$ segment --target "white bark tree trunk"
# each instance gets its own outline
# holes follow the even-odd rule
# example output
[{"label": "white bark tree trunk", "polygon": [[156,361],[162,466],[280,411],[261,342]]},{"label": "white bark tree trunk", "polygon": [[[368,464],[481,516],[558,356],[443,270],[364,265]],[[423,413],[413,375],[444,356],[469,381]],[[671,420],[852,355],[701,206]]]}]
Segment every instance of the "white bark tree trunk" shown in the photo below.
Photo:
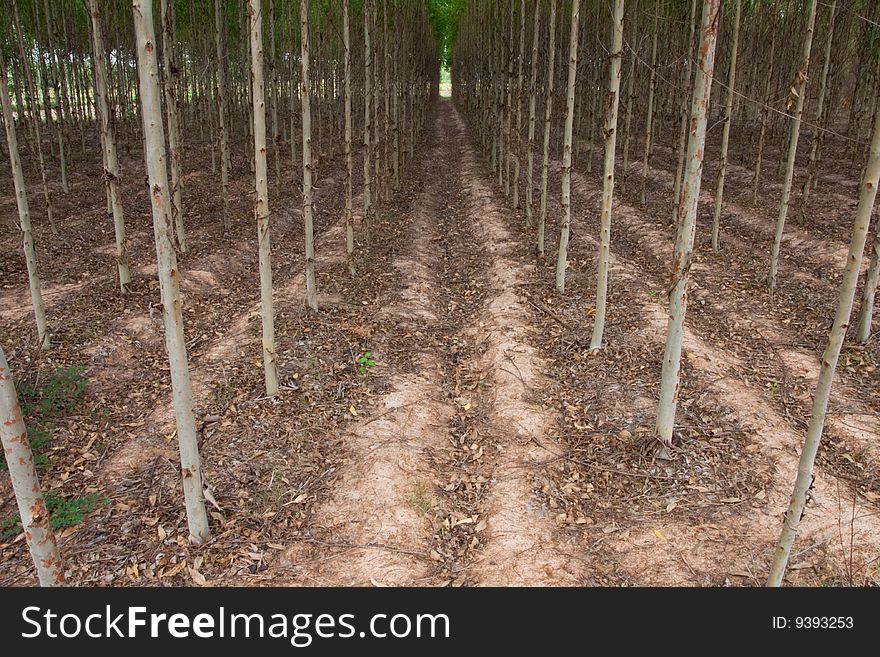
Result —
[{"label": "white bark tree trunk", "polygon": [[684,330],[684,321],[687,305],[687,288],[692,258],[701,181],[708,112],[714,68],[719,16],[721,0],[704,0],[698,63],[689,122],[690,130],[682,189],[682,202],[679,207],[678,224],[671,275],[671,289],[669,299],[669,315],[657,417],[657,436],[662,443],[671,444],[680,382],[680,361]]},{"label": "white bark tree trunk", "polygon": [[182,253],[186,253],[188,249],[184,221],[184,214],[182,200],[182,155],[181,133],[177,94],[178,76],[175,54],[174,31],[174,0],[161,0],[160,8],[163,39],[163,54],[165,108],[168,120],[168,138],[171,169],[172,202],[171,211],[178,247]]},{"label": "white bark tree trunk", "polygon": [[563,141],[562,176],[562,210],[563,214],[556,270],[556,288],[559,293],[564,293],[567,262],[567,250],[569,238],[571,215],[571,179],[572,157],[572,138],[574,118],[575,94],[578,53],[579,21],[579,0],[572,0],[572,9],[568,72],[567,105]]},{"label": "white bark tree trunk", "polygon": [[728,159],[729,142],[735,93],[741,13],[741,0],[735,0],[735,13],[731,51],[731,57],[728,76],[726,101],[724,109],[724,123],[722,139],[721,162],[719,176],[716,189],[712,233],[712,250],[719,250],[720,225],[723,203],[723,198]]},{"label": "white bark tree trunk", "polygon": [[[21,524],[37,573],[40,585],[46,587],[64,585],[64,571],[50,523],[50,518],[36,472],[34,461],[11,372],[2,348],[0,346],[0,437],[21,520]],[[4,63],[3,92],[7,96],[5,67]]]},{"label": "white bark tree trunk", "polygon": [[[345,165],[346,163],[345,204],[344,215],[346,235],[346,253],[350,275],[355,276],[354,257],[353,203],[353,167],[352,144],[352,113],[351,68],[352,64],[350,34],[350,0],[342,0],[343,6],[343,35],[344,57],[344,139]],[[399,141],[397,141],[395,153],[399,153]]]},{"label": "white bark tree trunk", "polygon": [[549,168],[550,141],[553,95],[555,48],[555,37],[557,0],[550,0],[549,35],[547,53],[548,57],[546,86],[545,91],[545,114],[543,140],[543,156],[541,178],[541,195],[539,217],[537,231],[537,242],[536,253],[538,257],[543,257],[544,253],[545,231],[547,208],[547,191]]},{"label": "white bark tree trunk", "polygon": [[250,35],[252,67],[252,96],[254,123],[254,138],[255,188],[256,192],[255,213],[257,225],[261,299],[263,365],[266,391],[267,396],[277,395],[279,385],[277,372],[271,256],[270,219],[268,192],[268,173],[266,135],[266,120],[262,26],[262,12],[260,0],[249,0]]},{"label": "white bark tree trunk", "polygon": [[612,18],[613,22],[612,45],[608,89],[607,112],[604,130],[605,140],[605,151],[602,204],[600,222],[600,241],[598,263],[596,307],[596,314],[590,346],[591,350],[601,349],[606,315],[612,210],[615,180],[615,163],[621,75],[621,59],[623,55],[623,30],[624,0],[615,0]]},{"label": "white bark tree trunk", "polygon": [[107,80],[106,61],[103,28],[98,0],[88,0],[88,8],[92,24],[92,39],[96,102],[101,123],[101,134],[108,191],[114,226],[117,268],[121,292],[126,292],[130,283],[130,273],[128,259],[126,231],[123,208],[119,191],[119,169],[114,128],[111,117]]},{"label": "white bark tree trunk", "polygon": [[820,444],[835,371],[848,326],[855,296],[868,229],[880,179],[880,112],[875,118],[875,126],[866,173],[862,181],[860,194],[847,261],[844,271],[838,306],[830,333],[827,347],[822,357],[820,371],[814,397],[811,418],[799,462],[798,473],[769,576],[768,586],[780,587],[806,502],[806,495],[813,478],[814,463]]},{"label": "white bark tree trunk", "polygon": [[19,218],[19,226],[21,231],[31,297],[37,327],[38,337],[41,348],[45,349],[51,346],[50,336],[37,268],[36,257],[24,176],[18,146],[14,118],[8,88],[7,64],[0,48],[0,99],[2,110]]},{"label": "white bark tree trunk", "polygon": [[315,270],[313,215],[312,160],[311,106],[310,55],[309,26],[309,12],[310,0],[300,0],[301,48],[301,88],[303,156],[303,212],[305,236],[306,284],[306,304],[314,311],[318,311]]},{"label": "white bark tree trunk", "polygon": [[190,536],[196,544],[207,540],[210,534],[204,500],[200,459],[198,449],[190,375],[188,364],[179,287],[179,272],[172,239],[173,227],[170,223],[168,209],[170,204],[162,111],[159,94],[158,71],[152,7],[152,0],[132,0],[145,150],[163,314],[166,347],[169,358],[173,401],[180,454],[183,485]]},{"label": "white bark tree trunk", "polygon": [[768,283],[771,293],[775,290],[780,251],[784,228],[790,201],[804,103],[816,14],[817,0],[811,0],[809,12],[807,29],[804,42],[802,62],[795,81],[792,87],[796,95],[794,111],[791,126],[787,164],[774,239],[771,252],[770,270]]}]

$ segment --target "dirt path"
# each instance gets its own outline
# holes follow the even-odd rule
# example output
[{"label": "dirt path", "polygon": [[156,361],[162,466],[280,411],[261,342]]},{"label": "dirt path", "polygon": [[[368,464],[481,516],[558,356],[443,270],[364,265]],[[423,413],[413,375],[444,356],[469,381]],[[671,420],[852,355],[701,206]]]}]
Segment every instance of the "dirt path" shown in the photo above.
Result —
[{"label": "dirt path", "polygon": [[313,540],[299,541],[286,550],[280,562],[295,578],[289,583],[353,585],[572,585],[582,582],[585,557],[556,536],[556,516],[534,492],[547,485],[546,464],[558,450],[548,437],[555,425],[556,415],[540,405],[544,364],[531,342],[530,311],[518,294],[519,266],[509,255],[516,243],[505,227],[503,200],[497,198],[466,136],[463,122],[449,102],[437,105],[430,145],[421,172],[422,190],[401,220],[408,223],[405,242],[392,265],[401,279],[400,291],[381,312],[395,321],[395,329],[378,355],[390,385],[343,437],[350,456],[336,476],[327,499],[317,508]]}]

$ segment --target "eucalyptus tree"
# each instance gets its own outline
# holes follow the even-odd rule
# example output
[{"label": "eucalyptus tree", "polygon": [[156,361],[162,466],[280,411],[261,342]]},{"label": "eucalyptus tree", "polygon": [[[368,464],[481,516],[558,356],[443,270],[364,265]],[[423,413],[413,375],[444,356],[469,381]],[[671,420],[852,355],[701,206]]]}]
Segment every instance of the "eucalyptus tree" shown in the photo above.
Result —
[{"label": "eucalyptus tree", "polygon": [[163,88],[168,128],[168,141],[170,154],[171,184],[171,194],[172,202],[170,210],[175,228],[177,245],[182,253],[186,253],[188,248],[184,223],[184,214],[182,200],[182,191],[183,183],[182,168],[183,148],[181,142],[182,138],[178,102],[179,71],[175,53],[175,0],[162,0],[160,5],[162,36]]},{"label": "eucalyptus tree", "polygon": [[556,270],[556,288],[559,293],[563,293],[565,289],[565,277],[567,265],[567,252],[570,232],[571,214],[571,181],[572,159],[572,135],[574,119],[576,78],[578,61],[578,45],[580,0],[572,0],[571,19],[571,27],[568,64],[567,105],[563,141],[562,180],[562,220]]},{"label": "eucalyptus tree", "polygon": [[688,140],[686,163],[682,187],[682,198],[677,219],[677,230],[671,274],[667,334],[662,367],[660,398],[658,405],[656,430],[659,441],[671,445],[680,383],[680,363],[687,305],[687,290],[692,260],[703,162],[708,114],[713,76],[721,0],[704,0],[700,33],[700,44],[694,83],[689,122],[691,129]]},{"label": "eucalyptus tree", "polygon": [[263,37],[262,32],[263,13],[260,0],[248,0],[252,65],[252,94],[254,125],[253,129],[256,197],[255,204],[259,258],[263,365],[266,393],[269,397],[277,394],[279,385],[277,372],[272,281],[270,223],[268,191],[268,170],[267,159]]},{"label": "eucalyptus tree", "polygon": [[782,238],[789,205],[794,175],[795,164],[806,91],[807,79],[810,61],[817,6],[817,0],[810,0],[807,18],[807,24],[803,44],[803,50],[801,65],[791,86],[791,93],[794,97],[793,101],[794,109],[791,119],[787,162],[773,244],[771,249],[770,270],[768,282],[771,293],[775,288]]},{"label": "eucalyptus tree", "polygon": [[[42,143],[39,116],[37,111],[30,111],[31,121],[37,155],[42,187],[46,208],[47,219],[49,223],[53,234],[58,235],[58,230],[54,218],[53,208],[50,196]],[[36,104],[37,94],[30,65],[31,59],[26,48],[18,6],[18,0],[12,0],[12,6],[18,53],[24,72],[24,76],[31,104]]]},{"label": "eucalyptus tree", "polygon": [[[64,570],[51,526],[51,520],[35,468],[34,460],[10,368],[3,349],[0,345],[0,437],[21,522],[21,526],[35,567],[40,585],[46,587],[63,585],[65,580]],[[8,100],[7,79],[5,62],[0,62],[3,71],[2,80],[3,88],[0,92]]]},{"label": "eucalyptus tree", "polygon": [[526,224],[530,229],[533,224],[533,201],[534,183],[533,179],[534,157],[535,126],[536,120],[538,57],[539,38],[540,32],[541,0],[535,0],[533,12],[533,26],[530,70],[528,135],[527,150],[526,201]]},{"label": "eucalyptus tree", "polygon": [[97,108],[101,123],[101,137],[106,180],[114,227],[118,278],[121,291],[126,292],[130,283],[130,275],[124,214],[119,188],[120,172],[117,154],[115,130],[111,113],[107,77],[107,55],[104,43],[104,25],[98,0],[88,0],[88,8],[91,24],[93,72]]},{"label": "eucalyptus tree", "polygon": [[820,370],[813,401],[811,416],[803,448],[801,452],[796,479],[780,537],[774,556],[768,581],[768,586],[780,586],[782,582],[806,502],[807,493],[812,482],[815,460],[821,442],[835,371],[850,319],[872,212],[877,195],[877,188],[880,183],[880,110],[875,110],[874,131],[865,174],[861,180],[860,193],[846,264],[843,272],[838,305],[826,347],[820,362]]},{"label": "eucalyptus tree", "polygon": [[222,0],[214,0],[216,61],[216,95],[217,101],[221,175],[221,189],[223,209],[223,226],[228,229],[232,223],[229,214],[229,184],[230,162],[227,96],[227,65],[225,51],[224,17],[222,10]]},{"label": "eucalyptus tree", "polygon": [[24,175],[18,145],[13,111],[10,97],[6,61],[2,46],[0,46],[0,100],[6,136],[6,140],[12,173],[23,246],[28,276],[29,287],[37,328],[38,341],[42,348],[49,348],[51,337],[49,331],[37,268],[36,255],[30,218],[30,214]]},{"label": "eucalyptus tree", "polygon": [[600,349],[602,345],[606,313],[613,199],[615,182],[615,165],[621,70],[621,59],[623,55],[623,30],[624,0],[615,0],[612,13],[612,44],[610,56],[607,109],[604,126],[605,142],[605,153],[602,202],[600,221],[600,242],[598,258],[597,290],[596,297],[596,313],[590,346],[592,350]]},{"label": "eucalyptus tree", "polygon": [[723,202],[724,188],[728,162],[728,153],[733,110],[736,91],[736,82],[742,0],[734,0],[734,19],[733,34],[730,49],[730,58],[723,118],[724,124],[722,136],[721,161],[716,190],[712,229],[712,248],[716,251],[719,247],[720,224]]},{"label": "eucalyptus tree", "polygon": [[351,275],[355,276],[354,257],[353,202],[353,171],[352,138],[352,62],[350,26],[350,0],[342,0],[343,16],[344,66],[344,123],[345,185],[345,200],[344,215],[346,239],[346,252],[349,271]]},{"label": "eucalyptus tree", "polygon": [[550,0],[549,31],[547,50],[547,74],[545,82],[544,104],[545,110],[543,137],[543,155],[540,187],[541,191],[540,207],[537,231],[537,241],[536,252],[539,258],[544,256],[545,231],[547,208],[548,181],[550,157],[550,143],[553,97],[554,68],[555,58],[555,39],[557,0]]},{"label": "eucalyptus tree", "polygon": [[137,65],[144,139],[144,149],[152,213],[165,334],[165,340],[170,366],[173,405],[176,422],[183,486],[190,537],[197,544],[207,540],[210,534],[202,485],[202,475],[193,407],[192,390],[184,331],[177,259],[173,244],[173,228],[168,211],[171,202],[167,176],[164,126],[159,92],[158,67],[154,29],[152,0],[131,0],[136,40]]},{"label": "eucalyptus tree", "polygon": [[313,312],[318,310],[315,274],[315,262],[313,216],[312,159],[312,132],[310,62],[310,39],[309,24],[310,0],[300,0],[301,68],[300,84],[301,88],[302,120],[303,196],[303,213],[305,237],[306,283],[306,303]]}]

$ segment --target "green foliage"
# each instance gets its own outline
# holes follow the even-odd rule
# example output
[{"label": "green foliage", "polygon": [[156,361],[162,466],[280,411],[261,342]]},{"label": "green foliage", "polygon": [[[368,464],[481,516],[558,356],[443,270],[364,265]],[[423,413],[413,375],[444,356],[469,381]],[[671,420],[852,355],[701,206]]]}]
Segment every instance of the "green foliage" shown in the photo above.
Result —
[{"label": "green foliage", "polygon": [[441,64],[447,68],[451,66],[452,52],[458,30],[459,19],[466,6],[466,0],[426,0],[429,20],[434,30],[440,51]]},{"label": "green foliage", "polygon": [[[98,493],[93,493],[80,497],[74,497],[69,499],[50,493],[45,496],[45,503],[50,516],[50,528],[55,531],[80,524],[86,515],[96,509],[99,504],[106,504],[107,500],[99,497]],[[20,518],[17,514],[0,520],[0,541],[5,541],[15,537],[22,531]]]},{"label": "green foliage", "polygon": [[106,500],[101,500],[96,492],[84,496],[67,499],[48,493],[45,498],[46,506],[50,514],[50,524],[53,531],[76,525],[82,522],[85,516],[96,509],[99,503],[106,503]]},{"label": "green foliage", "polygon": [[0,541],[6,541],[11,539],[18,535],[22,530],[19,517],[15,515],[0,521]]},{"label": "green foliage", "polygon": [[[34,454],[34,460],[37,467],[43,466],[49,461],[44,453],[52,438],[52,421],[65,416],[73,410],[84,392],[87,382],[83,374],[83,369],[78,367],[59,368],[45,380],[37,377],[32,381],[28,380],[19,383],[17,390],[19,402],[26,426],[29,443]],[[0,454],[0,470],[6,469],[5,455]]]},{"label": "green foliage", "polygon": [[376,362],[372,359],[372,352],[368,351],[363,354],[358,356],[356,360],[358,367],[358,371],[361,376],[365,376],[369,369],[376,366]]}]

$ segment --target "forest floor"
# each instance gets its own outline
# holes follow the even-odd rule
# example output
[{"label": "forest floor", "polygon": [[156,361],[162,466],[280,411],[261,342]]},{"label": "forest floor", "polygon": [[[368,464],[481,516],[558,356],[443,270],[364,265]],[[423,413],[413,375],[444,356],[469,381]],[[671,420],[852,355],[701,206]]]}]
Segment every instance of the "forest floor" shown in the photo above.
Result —
[{"label": "forest floor", "polygon": [[[329,156],[317,169],[317,257],[320,313],[304,310],[300,193],[285,180],[270,191],[281,396],[268,400],[261,392],[257,259],[248,162],[237,160],[233,178],[233,230],[224,233],[208,154],[187,161],[187,223],[193,250],[180,259],[184,310],[213,537],[202,547],[187,542],[149,213],[141,162],[126,156],[126,205],[134,279],[131,295],[117,295],[111,223],[106,220],[101,179],[83,153],[68,196],[55,189],[62,237],[50,237],[37,193],[31,195],[44,291],[57,346],[41,353],[35,346],[23,258],[13,223],[0,242],[12,257],[0,264],[0,339],[20,380],[37,390],[61,368],[81,367],[86,386],[71,408],[45,421],[51,436],[40,473],[44,487],[70,505],[91,496],[82,518],[57,532],[71,583],[79,585],[638,585],[745,586],[763,584],[792,486],[829,319],[833,312],[855,199],[846,173],[825,177],[806,214],[791,213],[776,294],[767,295],[765,279],[777,187],[771,175],[757,208],[751,205],[750,164],[735,155],[728,179],[721,252],[711,252],[707,240],[716,170],[707,166],[690,296],[675,447],[661,450],[651,438],[666,325],[665,298],[673,233],[669,222],[675,155],[659,147],[649,175],[647,207],[640,207],[641,163],[620,174],[614,216],[607,349],[590,356],[601,176],[580,163],[573,177],[573,233],[566,295],[555,294],[553,276],[560,209],[556,192],[548,198],[547,257],[534,256],[534,232],[506,198],[451,101],[440,100],[396,194],[367,225],[358,215],[357,277],[349,276],[344,253],[341,162]],[[844,348],[821,454],[787,581],[799,585],[880,584],[880,357],[876,340],[868,348]],[[0,536],[0,585],[35,583],[23,537],[8,526]],[[14,515],[14,500],[7,475],[0,474],[0,522]],[[9,181],[0,183],[0,208],[12,218],[14,199]],[[559,190],[560,165],[551,165],[550,189]],[[367,351],[376,365],[357,366]]]}]

